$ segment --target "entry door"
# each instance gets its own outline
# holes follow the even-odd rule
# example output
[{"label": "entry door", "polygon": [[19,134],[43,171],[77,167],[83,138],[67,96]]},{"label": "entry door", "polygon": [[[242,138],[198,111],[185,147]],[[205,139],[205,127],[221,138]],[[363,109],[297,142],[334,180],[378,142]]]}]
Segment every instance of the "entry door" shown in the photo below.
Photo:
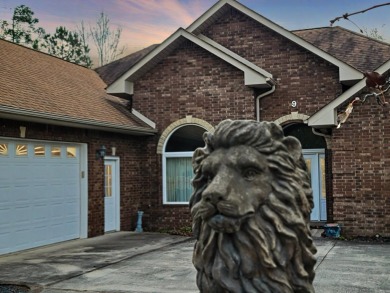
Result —
[{"label": "entry door", "polygon": [[119,161],[114,159],[105,159],[104,164],[104,191],[105,195],[104,199],[105,221],[105,232],[119,230]]},{"label": "entry door", "polygon": [[326,195],[325,172],[325,159],[324,150],[303,150],[304,158],[308,167],[309,172],[311,179],[311,185],[313,192],[314,207],[311,214],[311,221],[327,221],[326,206]]}]

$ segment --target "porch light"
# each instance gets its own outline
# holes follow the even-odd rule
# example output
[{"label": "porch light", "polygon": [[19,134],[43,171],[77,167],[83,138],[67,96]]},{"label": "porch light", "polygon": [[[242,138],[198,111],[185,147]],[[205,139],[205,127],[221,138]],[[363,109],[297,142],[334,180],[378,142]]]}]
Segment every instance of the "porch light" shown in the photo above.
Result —
[{"label": "porch light", "polygon": [[104,158],[106,154],[106,148],[103,144],[101,147],[101,148],[96,150],[96,159]]},{"label": "porch light", "polygon": [[26,127],[24,126],[20,126],[20,136],[21,138],[25,138],[26,132]]}]

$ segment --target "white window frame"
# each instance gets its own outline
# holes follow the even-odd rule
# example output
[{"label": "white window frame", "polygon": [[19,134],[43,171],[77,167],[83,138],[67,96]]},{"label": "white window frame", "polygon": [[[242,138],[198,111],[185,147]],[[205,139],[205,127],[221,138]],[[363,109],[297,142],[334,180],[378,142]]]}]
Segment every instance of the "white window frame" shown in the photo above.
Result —
[{"label": "white window frame", "polygon": [[164,145],[163,158],[162,166],[163,168],[163,204],[166,205],[184,205],[189,204],[189,201],[181,202],[172,202],[168,201],[167,186],[166,165],[167,158],[186,158],[190,157],[192,158],[194,152],[165,152],[165,147]]}]

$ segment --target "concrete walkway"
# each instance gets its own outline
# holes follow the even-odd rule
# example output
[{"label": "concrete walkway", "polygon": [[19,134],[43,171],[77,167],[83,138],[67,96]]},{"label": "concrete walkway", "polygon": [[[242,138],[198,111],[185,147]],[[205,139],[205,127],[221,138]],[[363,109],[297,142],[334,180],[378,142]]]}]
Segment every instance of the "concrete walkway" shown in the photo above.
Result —
[{"label": "concrete walkway", "polygon": [[[0,256],[0,284],[18,284],[27,285],[31,288],[31,292],[53,293],[102,292],[162,293],[166,292],[175,293],[198,292],[195,282],[195,270],[191,262],[194,240],[190,238],[165,234],[151,233],[118,232],[94,238],[72,241],[4,256]],[[315,237],[315,242],[318,250],[317,257],[315,285],[316,293],[365,293],[370,292],[375,293],[390,292],[390,244],[380,244],[349,242],[330,240]],[[0,285],[0,293],[5,292]]]}]

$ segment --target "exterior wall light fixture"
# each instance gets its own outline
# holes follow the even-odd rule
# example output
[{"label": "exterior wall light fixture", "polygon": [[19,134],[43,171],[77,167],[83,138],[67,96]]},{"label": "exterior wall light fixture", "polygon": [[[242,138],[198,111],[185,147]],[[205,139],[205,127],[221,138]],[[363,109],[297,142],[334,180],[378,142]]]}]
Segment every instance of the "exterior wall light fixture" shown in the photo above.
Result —
[{"label": "exterior wall light fixture", "polygon": [[106,155],[106,148],[103,144],[99,149],[96,150],[96,159],[100,159],[105,157]]},{"label": "exterior wall light fixture", "polygon": [[24,126],[20,126],[20,136],[21,138],[25,138],[26,132],[26,127]]}]

